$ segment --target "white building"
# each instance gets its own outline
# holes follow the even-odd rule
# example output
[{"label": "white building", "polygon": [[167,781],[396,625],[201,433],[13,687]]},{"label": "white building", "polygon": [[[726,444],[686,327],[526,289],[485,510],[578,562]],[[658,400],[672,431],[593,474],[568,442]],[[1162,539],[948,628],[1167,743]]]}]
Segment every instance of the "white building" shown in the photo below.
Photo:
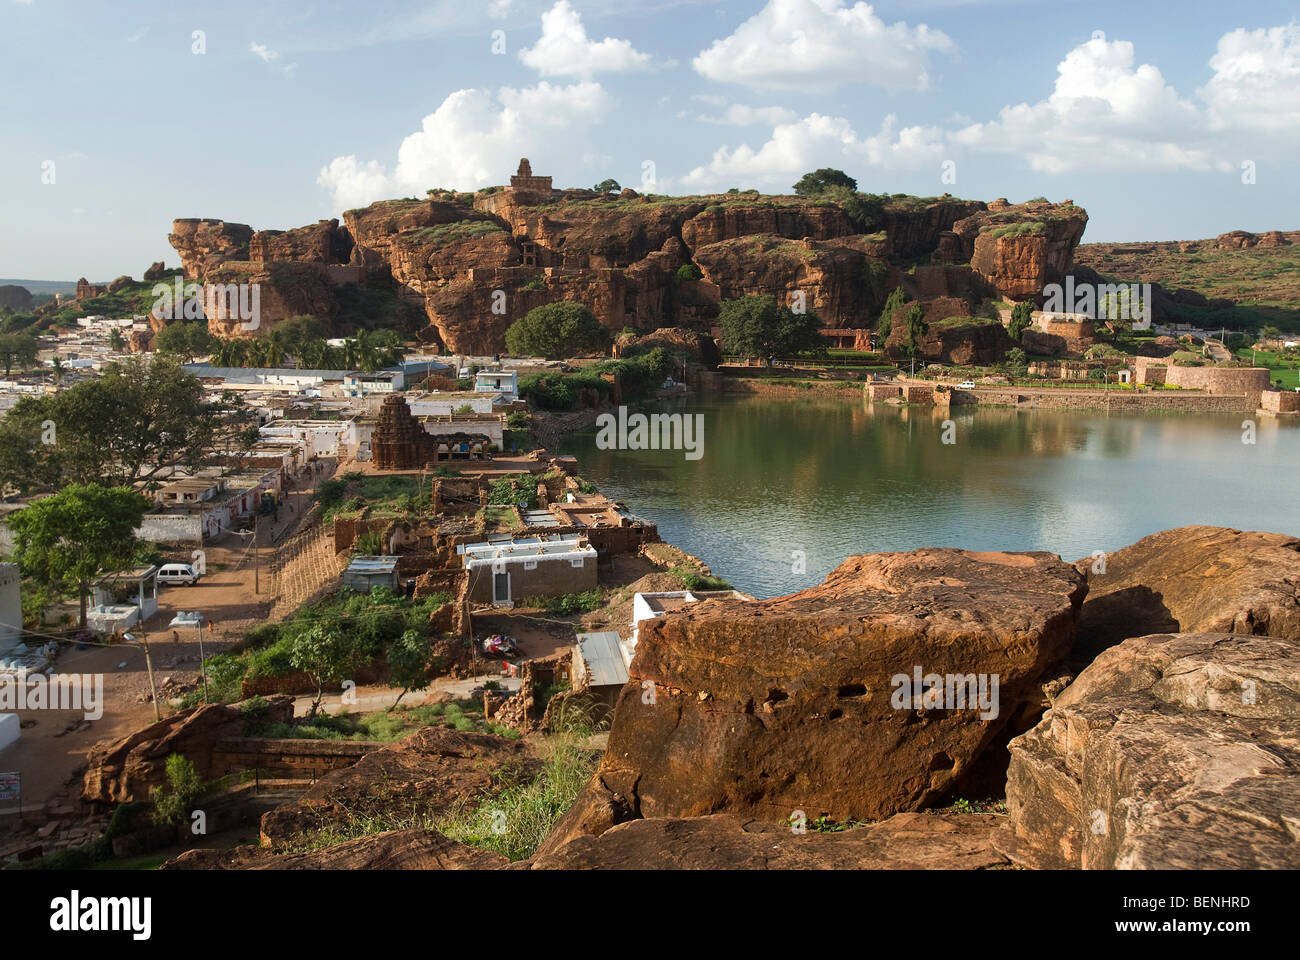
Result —
[{"label": "white building", "polygon": [[475,392],[498,392],[511,401],[518,399],[518,372],[514,370],[481,370],[476,373],[475,382]]},{"label": "white building", "polygon": [[708,599],[729,599],[752,601],[753,597],[736,590],[721,590],[701,591],[682,590],[650,593],[638,593],[634,595],[632,633],[631,639],[623,641],[621,645],[626,662],[630,665],[639,637],[639,627],[642,622],[662,616],[666,613],[681,609],[689,604]]}]

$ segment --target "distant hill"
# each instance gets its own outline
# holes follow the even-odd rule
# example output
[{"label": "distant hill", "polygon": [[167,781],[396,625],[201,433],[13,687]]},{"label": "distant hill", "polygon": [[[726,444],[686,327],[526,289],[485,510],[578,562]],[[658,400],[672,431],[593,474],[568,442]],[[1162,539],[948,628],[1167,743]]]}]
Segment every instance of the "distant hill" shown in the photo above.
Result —
[{"label": "distant hill", "polygon": [[0,278],[0,286],[11,285],[22,286],[34,295],[75,294],[76,290],[76,280],[68,281],[51,281],[20,279]]}]

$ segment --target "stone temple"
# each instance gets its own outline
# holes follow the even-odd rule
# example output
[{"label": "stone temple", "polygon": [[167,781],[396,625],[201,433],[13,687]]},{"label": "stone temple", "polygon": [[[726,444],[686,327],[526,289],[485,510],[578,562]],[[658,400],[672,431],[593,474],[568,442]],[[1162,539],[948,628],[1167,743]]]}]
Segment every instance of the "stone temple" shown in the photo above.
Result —
[{"label": "stone temple", "polygon": [[510,188],[513,193],[520,195],[519,199],[526,200],[544,201],[549,200],[553,189],[551,176],[533,176],[530,163],[527,158],[521,158],[516,175],[510,177]]}]

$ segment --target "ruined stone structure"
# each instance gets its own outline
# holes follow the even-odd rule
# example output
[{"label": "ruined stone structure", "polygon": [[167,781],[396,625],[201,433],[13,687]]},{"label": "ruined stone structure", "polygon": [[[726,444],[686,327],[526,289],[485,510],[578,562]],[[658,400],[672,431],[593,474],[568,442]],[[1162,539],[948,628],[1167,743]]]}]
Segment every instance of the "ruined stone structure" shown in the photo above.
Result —
[{"label": "ruined stone structure", "polygon": [[518,196],[522,194],[540,200],[549,199],[553,189],[551,176],[542,177],[533,175],[528,158],[521,158],[516,175],[512,176],[510,180],[510,190]]},{"label": "ruined stone structure", "polygon": [[425,431],[419,420],[414,418],[403,394],[393,394],[385,398],[371,440],[372,455],[376,467],[382,470],[419,470],[431,462],[461,459],[490,459],[493,446],[491,439],[485,434],[458,432],[435,437]]},{"label": "ruined stone structure", "polygon": [[90,284],[86,278],[82,277],[77,281],[76,290],[76,300],[80,300],[100,296],[107,292],[107,287],[103,285]]},{"label": "ruined stone structure", "polygon": [[423,431],[402,394],[393,394],[385,398],[372,436],[371,445],[373,460],[377,468],[387,470],[402,470],[419,469],[432,459],[433,449],[433,438]]}]

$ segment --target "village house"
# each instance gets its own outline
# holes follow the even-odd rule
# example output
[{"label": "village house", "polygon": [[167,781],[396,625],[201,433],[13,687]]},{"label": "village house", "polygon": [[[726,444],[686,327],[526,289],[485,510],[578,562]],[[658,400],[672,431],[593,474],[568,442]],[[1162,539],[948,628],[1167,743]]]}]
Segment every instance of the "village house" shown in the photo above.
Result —
[{"label": "village house", "polygon": [[456,551],[469,575],[468,599],[474,603],[512,606],[530,596],[555,596],[595,589],[597,585],[597,552],[579,533],[520,537],[505,535],[489,537],[483,541],[456,545]]}]

